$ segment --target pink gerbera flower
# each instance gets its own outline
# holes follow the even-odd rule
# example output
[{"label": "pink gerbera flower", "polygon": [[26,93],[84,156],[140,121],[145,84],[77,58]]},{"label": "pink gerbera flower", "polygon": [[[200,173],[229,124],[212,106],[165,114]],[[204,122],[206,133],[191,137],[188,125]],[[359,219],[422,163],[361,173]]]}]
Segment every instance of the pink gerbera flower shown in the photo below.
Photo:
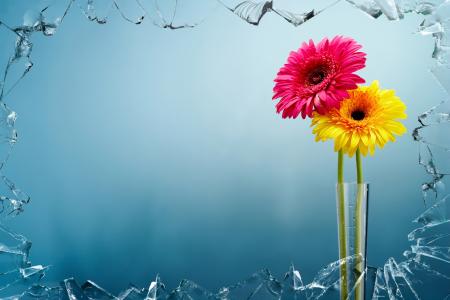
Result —
[{"label": "pink gerbera flower", "polygon": [[302,118],[311,117],[314,110],[323,115],[331,108],[339,108],[340,102],[349,96],[347,90],[356,89],[358,83],[365,83],[364,79],[353,73],[365,66],[365,53],[358,51],[362,47],[352,39],[336,35],[331,41],[327,37],[316,45],[311,39],[308,43],[304,42],[299,50],[291,52],[286,63],[280,70],[275,79],[274,94],[273,99],[281,98],[276,107],[278,113],[282,112],[282,118],[297,118],[301,112]]}]

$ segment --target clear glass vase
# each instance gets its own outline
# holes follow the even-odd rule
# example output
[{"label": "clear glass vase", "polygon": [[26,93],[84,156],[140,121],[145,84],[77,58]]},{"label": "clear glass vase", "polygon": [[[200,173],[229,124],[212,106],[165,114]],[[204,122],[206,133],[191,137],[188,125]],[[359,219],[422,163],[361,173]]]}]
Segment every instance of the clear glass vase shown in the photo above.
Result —
[{"label": "clear glass vase", "polygon": [[366,183],[338,183],[336,186],[337,212],[339,255],[341,260],[340,269],[340,296],[341,300],[349,299],[354,300],[365,300],[365,278],[367,243],[368,196],[369,194],[369,185]]}]

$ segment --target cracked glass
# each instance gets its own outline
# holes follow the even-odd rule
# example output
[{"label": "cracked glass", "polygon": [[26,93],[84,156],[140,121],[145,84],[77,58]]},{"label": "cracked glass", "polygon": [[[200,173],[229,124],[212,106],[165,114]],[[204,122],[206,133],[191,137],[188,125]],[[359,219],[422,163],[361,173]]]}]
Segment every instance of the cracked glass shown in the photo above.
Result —
[{"label": "cracked glass", "polygon": [[[200,5],[197,1],[119,0],[86,0],[46,1],[6,1],[0,5],[0,37],[2,42],[0,53],[2,75],[0,79],[0,101],[1,105],[0,124],[1,143],[0,148],[1,203],[0,250],[0,297],[7,299],[183,299],[333,299],[339,297],[339,266],[346,262],[354,262],[362,258],[354,256],[332,262],[315,272],[308,266],[304,272],[302,265],[293,264],[284,272],[263,269],[250,276],[241,273],[224,277],[230,279],[245,278],[237,283],[221,282],[208,285],[206,289],[194,280],[184,279],[177,285],[164,283],[164,277],[154,274],[154,279],[144,278],[149,282],[146,286],[140,282],[126,286],[126,279],[121,287],[111,291],[92,280],[81,281],[65,276],[56,280],[46,280],[52,271],[51,263],[42,265],[31,261],[31,239],[19,233],[13,226],[23,227],[19,220],[27,218],[26,210],[30,207],[30,195],[35,199],[34,206],[39,206],[39,200],[27,192],[27,185],[19,187],[9,174],[20,174],[13,171],[18,161],[13,159],[18,138],[16,105],[19,99],[36,78],[39,74],[36,52],[47,57],[41,63],[63,63],[52,60],[51,47],[48,54],[36,49],[48,39],[56,39],[59,34],[64,35],[64,24],[73,15],[80,14],[97,26],[124,21],[120,26],[153,26],[161,31],[156,40],[141,31],[142,39],[148,39],[157,43],[164,43],[164,35],[176,34],[182,41],[171,55],[178,55],[191,40],[181,37],[189,31],[195,32],[216,22],[221,24],[243,22],[248,26],[256,26],[266,30],[275,24],[284,23],[292,27],[280,27],[284,30],[311,30],[310,25],[330,22],[331,15],[342,14],[336,17],[346,19],[346,12],[358,13],[371,19],[392,21],[382,23],[383,30],[400,22],[410,22],[419,20],[409,34],[423,37],[423,43],[431,43],[426,56],[415,57],[419,61],[426,62],[429,76],[433,77],[436,84],[431,89],[439,90],[430,98],[421,100],[425,111],[409,117],[415,125],[409,128],[410,138],[419,147],[415,148],[409,146],[403,148],[418,157],[417,162],[426,171],[417,186],[412,186],[409,181],[407,188],[397,182],[398,189],[422,192],[422,197],[408,200],[416,202],[416,218],[412,219],[411,231],[402,238],[409,245],[400,256],[397,252],[383,261],[370,261],[370,249],[377,249],[377,244],[369,245],[369,259],[366,274],[368,285],[367,298],[372,299],[448,299],[450,292],[450,243],[448,179],[450,172],[450,142],[449,138],[450,118],[449,94],[450,90],[450,2],[441,0],[424,1],[382,0],[364,1],[342,0],[299,3],[295,1],[203,1]],[[225,132],[217,132],[207,126],[201,127],[205,136],[215,135],[232,136],[236,143],[249,152],[244,158],[251,163],[243,167],[263,171],[260,161],[252,161],[251,149],[246,149],[245,143],[258,130],[250,124],[247,128],[247,136],[234,135],[237,128],[231,128]],[[255,44],[265,39],[258,36],[249,52],[236,52],[235,56],[246,55],[245,59],[239,61],[239,67],[243,69],[254,68],[270,58],[258,56],[258,48],[268,44]],[[223,188],[241,189],[246,197],[261,197],[255,192],[244,189],[247,183],[241,183],[246,174],[234,181],[228,177],[221,177],[218,181]],[[164,107],[165,111],[160,113],[174,118],[169,124],[161,117],[161,125],[177,127],[177,117],[183,113],[189,114],[190,105],[182,104],[181,112],[169,105]],[[207,139],[193,140],[183,137],[182,127],[179,139],[184,139],[185,145],[199,143],[226,161],[231,157],[217,150],[217,145],[209,145]],[[200,73],[187,66],[181,66],[181,76],[172,77],[160,70],[161,79],[173,83],[181,78],[193,78]],[[182,187],[180,192],[168,193],[168,197],[179,197],[182,193],[190,193],[190,184],[202,185],[202,179],[197,180],[190,178],[189,184],[183,185],[182,179],[173,186]],[[188,162],[180,167],[185,170],[196,167],[200,161],[195,161],[196,156],[188,151],[184,159]],[[264,31],[243,32],[243,37],[237,32],[228,33],[239,44],[245,37],[261,35]],[[155,172],[150,176],[171,178],[171,172],[177,171],[180,166],[171,166],[169,161],[166,172]],[[210,64],[217,64],[224,69],[227,63],[217,63],[223,58],[212,56],[204,58],[208,62],[202,71],[207,72]],[[241,94],[228,85],[218,85],[225,89],[219,93],[224,93],[231,98],[241,98]],[[192,105],[204,106],[216,112],[226,108],[220,104],[216,107],[211,102],[193,102]],[[258,212],[264,210],[257,201],[247,204],[245,212]],[[251,235],[242,237],[265,240],[260,245],[271,242],[272,232],[265,235]],[[224,224],[233,220],[245,227],[245,216],[231,216],[222,220]],[[246,124],[246,117],[237,112],[232,118],[239,124]],[[211,52],[215,51],[213,43],[221,43],[217,38],[210,41],[202,41],[204,47],[211,47]],[[138,138],[119,129],[123,143],[130,139]],[[201,237],[208,240],[221,239],[220,231]],[[267,197],[288,197],[293,192],[285,189],[282,193],[275,193]],[[196,115],[194,119],[199,119],[210,125],[217,120]],[[171,152],[178,144],[173,141],[167,147],[156,150]],[[37,226],[45,222],[45,213],[40,220],[29,221]],[[146,138],[151,139],[158,135],[158,130],[151,130]],[[286,239],[297,239],[295,231],[286,233]],[[236,70],[237,81],[258,80],[240,76]],[[267,156],[275,160],[279,159],[276,149],[270,149],[274,152]],[[208,251],[199,250],[204,243],[191,246],[207,256]],[[204,223],[193,221],[199,231],[204,230]],[[404,211],[409,208],[392,205],[389,209]],[[220,243],[225,247],[224,251],[233,251],[226,242]],[[207,174],[211,170],[216,166],[205,166],[203,170]],[[109,270],[114,273],[115,260],[111,260]],[[240,100],[235,105],[256,105]],[[392,41],[386,41],[386,47],[397,47]],[[177,251],[193,251],[188,247],[180,247]],[[154,245],[161,248],[169,250],[171,245]],[[254,90],[250,90],[259,97],[267,95]],[[295,176],[299,172],[291,174],[277,174],[283,177]],[[100,278],[106,273],[85,275]],[[49,213],[59,214],[60,205]],[[334,241],[329,241],[331,249],[338,247]],[[188,268],[193,268],[203,262],[193,262]],[[159,211],[150,213],[149,218],[155,218]],[[295,249],[299,256],[303,256],[301,249]],[[387,65],[382,67],[395,69],[395,65]],[[240,245],[252,249],[251,243]],[[181,261],[173,263],[173,268],[177,268]],[[411,84],[412,94],[418,88]],[[271,260],[277,253],[266,255]],[[213,78],[212,80],[230,80],[227,78]],[[107,243],[107,239],[100,239],[98,243]],[[198,149],[187,146],[192,153]],[[206,82],[204,89],[208,90],[210,83]],[[79,116],[79,122],[83,122],[85,116]],[[26,172],[26,167],[20,167],[20,172]],[[233,168],[221,171],[233,173]],[[330,205],[334,205],[334,198],[330,197]],[[166,91],[172,90],[174,86],[167,86]],[[27,149],[25,153],[31,153],[35,149]],[[291,133],[297,132],[298,128],[292,128]],[[139,230],[139,226],[130,226],[135,230]],[[205,197],[215,197],[211,195],[199,194]],[[93,235],[100,234],[93,228]],[[195,56],[195,50],[187,53]],[[236,67],[231,58],[229,64]],[[133,108],[133,112],[137,114],[139,109]],[[196,174],[186,172],[188,177]],[[63,214],[60,222],[66,221]],[[179,239],[190,239],[188,235]],[[45,245],[34,245],[34,249]],[[71,21],[73,27],[78,21]],[[302,38],[308,35],[302,31]],[[91,58],[86,54],[86,62]],[[41,101],[38,96],[33,101]],[[169,209],[161,205],[159,209]],[[369,57],[376,55],[369,52]],[[191,83],[186,79],[186,86]],[[180,122],[187,122],[182,117]],[[205,95],[216,95],[210,92]],[[190,165],[189,158],[194,160]],[[127,256],[131,253],[120,253]],[[245,43],[248,47],[253,43]],[[249,84],[250,89],[256,87]],[[201,90],[197,95],[203,95]],[[40,176],[46,176],[44,171]],[[205,193],[211,192],[206,188]],[[85,222],[80,218],[79,223]],[[194,39],[199,37],[188,36]],[[252,255],[250,250],[247,255]]]}]

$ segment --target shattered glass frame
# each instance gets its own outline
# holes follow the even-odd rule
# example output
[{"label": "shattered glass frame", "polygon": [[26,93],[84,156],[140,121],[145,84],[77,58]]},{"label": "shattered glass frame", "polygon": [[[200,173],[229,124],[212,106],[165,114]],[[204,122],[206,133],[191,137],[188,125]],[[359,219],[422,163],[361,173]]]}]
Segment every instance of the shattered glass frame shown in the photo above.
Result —
[{"label": "shattered glass frame", "polygon": [[[343,264],[357,261],[362,257],[353,256],[334,262],[319,271],[311,283],[304,283],[299,271],[292,266],[283,278],[277,279],[267,270],[262,270],[242,281],[214,292],[208,291],[190,280],[184,280],[174,289],[167,289],[158,277],[145,288],[129,287],[119,295],[113,295],[89,280],[80,286],[74,279],[65,279],[57,286],[44,286],[40,281],[49,267],[33,264],[29,260],[31,242],[21,235],[14,233],[2,224],[6,218],[20,214],[31,199],[3,174],[3,169],[17,140],[15,126],[16,114],[6,103],[7,96],[33,68],[31,57],[33,47],[31,36],[41,33],[49,37],[54,35],[68,13],[79,9],[90,21],[102,24],[108,23],[108,18],[115,10],[125,21],[138,25],[148,19],[157,27],[173,30],[198,26],[204,20],[188,23],[180,22],[178,16],[185,6],[189,5],[190,0],[133,0],[126,4],[135,6],[133,12],[124,9],[126,0],[73,0],[59,1],[58,5],[46,0],[49,4],[34,15],[26,16],[23,25],[17,26],[0,19],[0,30],[5,30],[14,35],[15,45],[0,79],[0,177],[8,192],[0,195],[0,297],[6,299],[149,299],[324,299],[339,297],[339,267]],[[365,273],[360,275],[361,281],[365,274],[367,282],[367,299],[374,299],[450,299],[450,198],[446,186],[450,173],[450,141],[436,137],[450,132],[450,103],[448,98],[418,116],[418,127],[413,130],[413,139],[419,143],[419,162],[430,176],[430,181],[422,184],[423,198],[428,208],[414,220],[418,227],[407,236],[412,246],[404,252],[404,261],[398,262],[392,257],[381,267],[368,267]],[[322,8],[299,13],[286,10],[278,7],[278,1],[208,0],[219,8],[227,10],[251,25],[258,26],[266,14],[274,14],[297,27],[339,2],[345,1],[375,19],[383,15],[390,20],[400,20],[407,14],[421,14],[425,19],[419,26],[419,32],[423,35],[430,35],[434,38],[433,65],[429,69],[450,96],[450,0],[338,0]],[[432,297],[429,290],[429,283],[433,283]],[[170,7],[170,11],[162,10],[160,6]]]}]

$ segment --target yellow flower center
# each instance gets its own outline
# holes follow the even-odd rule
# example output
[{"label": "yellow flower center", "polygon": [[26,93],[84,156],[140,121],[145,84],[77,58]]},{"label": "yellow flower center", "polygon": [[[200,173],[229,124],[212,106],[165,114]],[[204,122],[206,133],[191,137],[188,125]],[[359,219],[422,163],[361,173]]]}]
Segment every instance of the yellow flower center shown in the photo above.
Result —
[{"label": "yellow flower center", "polygon": [[363,120],[365,116],[365,112],[361,110],[356,110],[351,113],[351,115],[352,119],[358,121]]},{"label": "yellow flower center", "polygon": [[337,121],[347,128],[350,129],[360,131],[362,130],[367,131],[367,125],[373,123],[378,116],[379,95],[375,93],[371,93],[370,91],[359,90],[357,91],[350,91],[350,97],[342,102],[340,109],[336,109],[331,115]]}]

